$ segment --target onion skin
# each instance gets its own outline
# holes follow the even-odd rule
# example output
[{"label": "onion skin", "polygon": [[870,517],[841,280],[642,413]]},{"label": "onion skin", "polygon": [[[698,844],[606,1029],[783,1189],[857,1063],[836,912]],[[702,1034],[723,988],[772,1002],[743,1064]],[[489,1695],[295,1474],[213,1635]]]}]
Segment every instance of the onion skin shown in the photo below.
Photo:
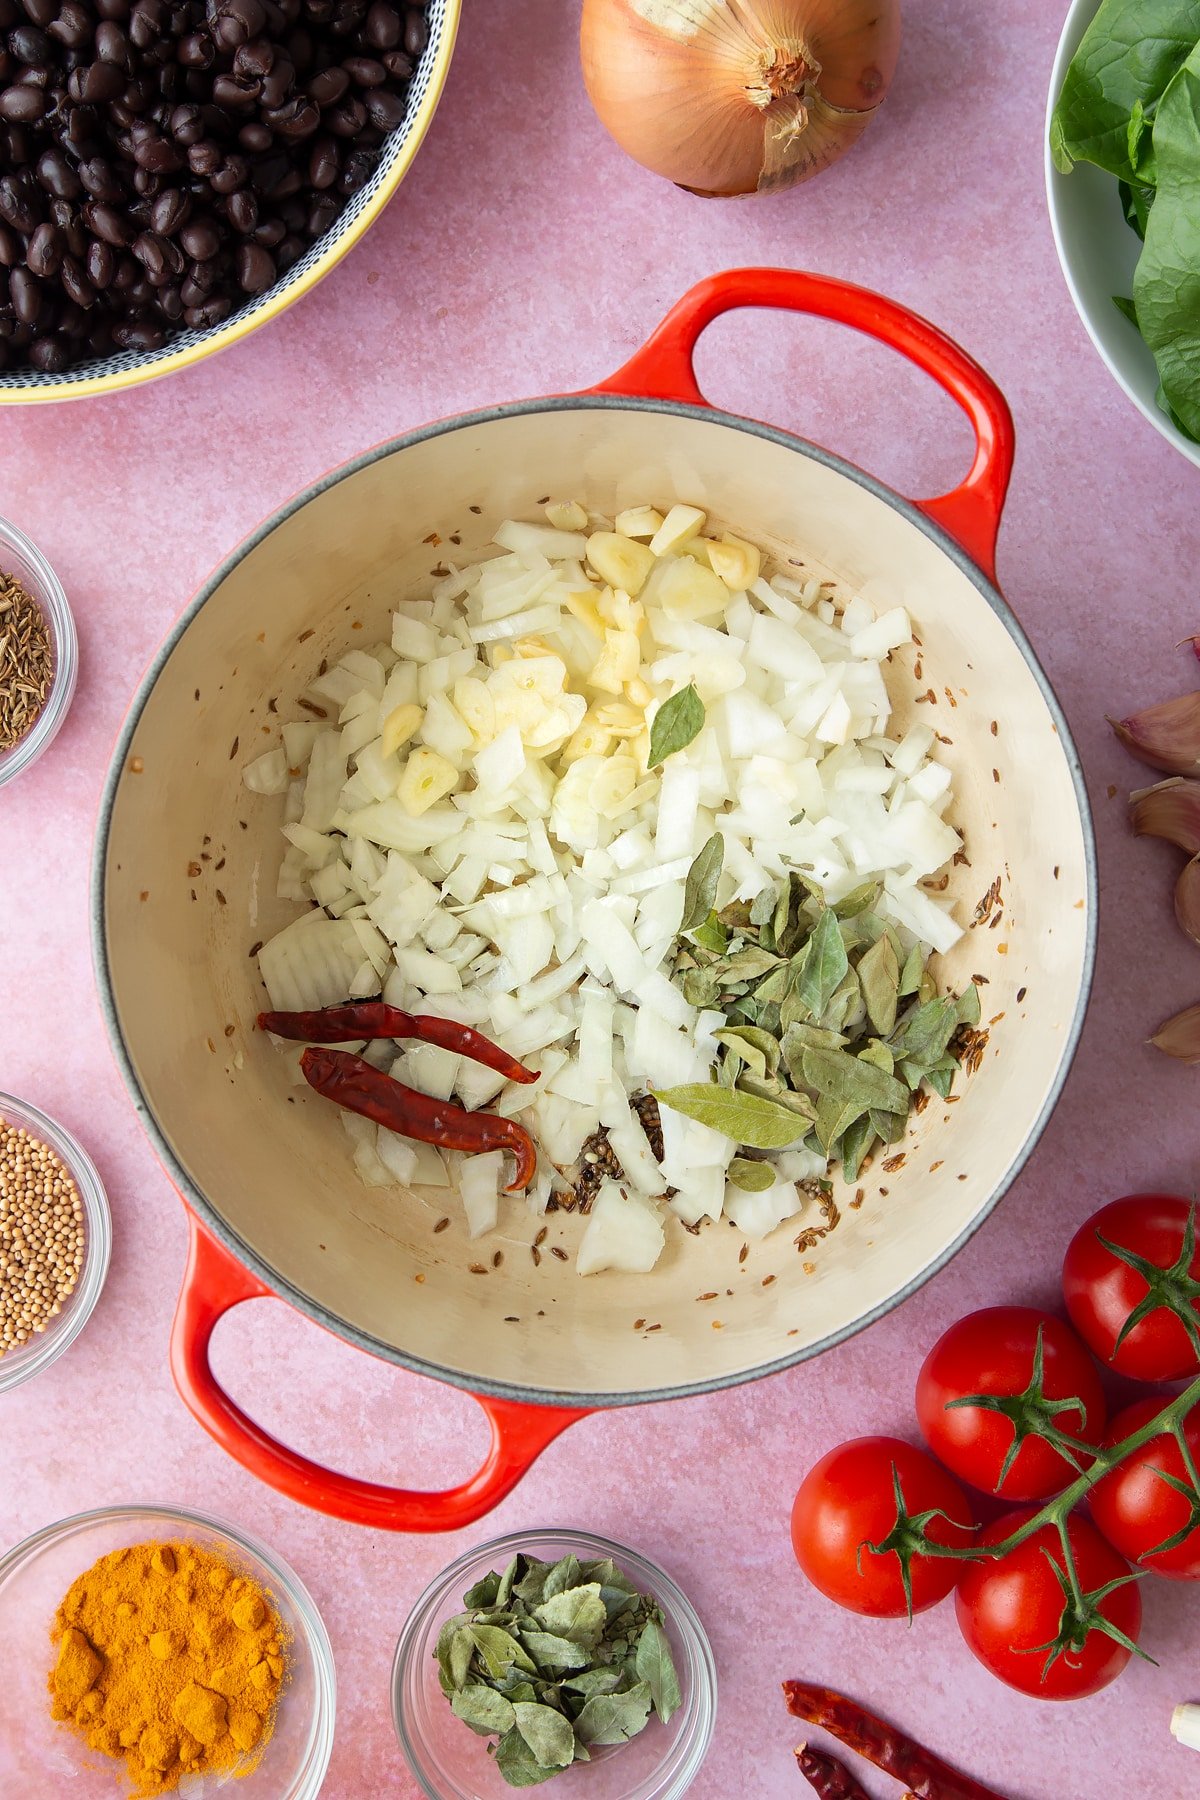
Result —
[{"label": "onion skin", "polygon": [[900,35],[899,0],[583,0],[581,46],[585,84],[597,114],[620,146],[644,167],[703,197],[729,197],[783,188],[809,179],[839,159],[862,136],[887,92],[896,67]]}]

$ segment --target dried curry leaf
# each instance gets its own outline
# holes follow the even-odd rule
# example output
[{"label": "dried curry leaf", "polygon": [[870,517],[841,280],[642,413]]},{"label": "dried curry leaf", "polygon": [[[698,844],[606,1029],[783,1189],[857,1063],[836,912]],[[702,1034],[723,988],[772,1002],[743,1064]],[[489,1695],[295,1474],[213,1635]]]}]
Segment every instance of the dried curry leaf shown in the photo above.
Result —
[{"label": "dried curry leaf", "polygon": [[812,935],[804,968],[796,984],[795,993],[815,1018],[821,1018],[848,971],[848,959],[836,916],[831,909],[824,909]]},{"label": "dried curry leaf", "polygon": [[654,1096],[659,1102],[724,1134],[738,1143],[760,1149],[781,1148],[793,1142],[798,1134],[796,1113],[777,1101],[705,1083],[698,1083],[657,1090]]},{"label": "dried curry leaf", "polygon": [[687,747],[699,734],[705,723],[705,708],[694,685],[690,684],[666,699],[658,709],[652,722],[648,766],[655,769],[669,756]]},{"label": "dried curry leaf", "polygon": [[888,1037],[895,1027],[899,996],[900,973],[891,941],[883,934],[863,955],[857,965],[857,973],[868,1017],[876,1033],[881,1037]]},{"label": "dried curry leaf", "polygon": [[694,858],[686,879],[680,933],[692,933],[707,921],[714,910],[724,857],[724,843],[720,832],[714,832]]},{"label": "dried curry leaf", "polygon": [[725,1171],[727,1180],[743,1191],[754,1192],[764,1191],[774,1185],[776,1177],[773,1166],[768,1162],[736,1156]]}]

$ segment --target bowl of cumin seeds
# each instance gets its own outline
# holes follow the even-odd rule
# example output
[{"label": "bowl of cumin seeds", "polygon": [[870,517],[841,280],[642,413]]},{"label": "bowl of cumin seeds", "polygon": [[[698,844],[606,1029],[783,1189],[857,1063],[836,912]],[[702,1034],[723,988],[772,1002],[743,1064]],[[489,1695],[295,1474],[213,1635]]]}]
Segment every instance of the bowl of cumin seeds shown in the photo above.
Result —
[{"label": "bowl of cumin seeds", "polygon": [[40,756],[56,735],[69,709],[77,677],[78,647],[74,623],[63,588],[46,559],[22,531],[0,517],[0,787],[15,778]]}]

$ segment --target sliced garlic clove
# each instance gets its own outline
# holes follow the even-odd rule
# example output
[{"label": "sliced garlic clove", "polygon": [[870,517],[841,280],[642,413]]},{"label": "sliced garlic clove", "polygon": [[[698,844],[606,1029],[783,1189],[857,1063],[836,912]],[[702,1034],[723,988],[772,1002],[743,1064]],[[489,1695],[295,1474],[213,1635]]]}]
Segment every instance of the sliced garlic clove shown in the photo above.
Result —
[{"label": "sliced garlic clove", "polygon": [[587,547],[587,562],[605,583],[633,598],[640,591],[655,563],[655,557],[647,546],[616,532],[600,531],[589,536]]},{"label": "sliced garlic clove", "polygon": [[386,758],[410,741],[420,727],[423,720],[423,709],[415,703],[407,703],[395,707],[383,723],[381,749],[381,755]]},{"label": "sliced garlic clove", "polygon": [[630,632],[606,630],[603,652],[591,670],[589,680],[591,685],[603,692],[620,695],[627,681],[637,676],[640,665],[640,650],[637,634]]},{"label": "sliced garlic clove", "polygon": [[596,593],[591,590],[568,592],[564,597],[566,606],[573,616],[602,642],[605,625],[598,608]]},{"label": "sliced garlic clove", "polygon": [[1172,843],[1192,856],[1200,854],[1200,781],[1177,776],[1147,788],[1135,791],[1130,797],[1130,821],[1135,834],[1160,838]]},{"label": "sliced garlic clove", "polygon": [[1108,720],[1118,738],[1141,761],[1172,774],[1186,775],[1200,772],[1200,692],[1193,692],[1157,704],[1123,720]]},{"label": "sliced garlic clove", "polygon": [[1196,943],[1200,945],[1200,856],[1189,862],[1180,876],[1175,888],[1174,903],[1177,921],[1183,931]]},{"label": "sliced garlic clove", "polygon": [[405,765],[397,790],[397,798],[411,816],[420,816],[454,789],[459,779],[459,771],[443,756],[425,747],[420,747],[412,752]]},{"label": "sliced garlic clove", "polygon": [[667,567],[657,587],[657,597],[663,613],[670,619],[696,621],[724,614],[729,604],[729,592],[724,583],[714,572],[689,557],[682,557]]},{"label": "sliced garlic clove", "polygon": [[706,514],[696,507],[678,504],[671,507],[662,524],[652,539],[649,546],[654,555],[660,557],[676,552],[693,537],[701,532],[706,522]]},{"label": "sliced garlic clove", "polygon": [[548,503],[544,510],[549,523],[556,529],[571,532],[580,532],[586,530],[588,523],[588,514],[580,503],[576,501]]},{"label": "sliced garlic clove", "polygon": [[497,734],[496,708],[491,693],[484,681],[475,677],[462,677],[453,685],[453,704],[479,743],[489,743]]},{"label": "sliced garlic clove", "polygon": [[615,520],[615,530],[627,537],[637,539],[652,539],[664,523],[663,515],[655,508],[648,506],[641,506],[624,510],[618,513]]},{"label": "sliced garlic clove", "polygon": [[727,535],[719,542],[710,542],[708,548],[711,567],[731,592],[737,593],[748,589],[761,573],[761,557],[757,547],[743,540]]},{"label": "sliced garlic clove", "polygon": [[1186,1009],[1165,1022],[1149,1041],[1167,1055],[1188,1064],[1200,1064],[1200,1003]]}]

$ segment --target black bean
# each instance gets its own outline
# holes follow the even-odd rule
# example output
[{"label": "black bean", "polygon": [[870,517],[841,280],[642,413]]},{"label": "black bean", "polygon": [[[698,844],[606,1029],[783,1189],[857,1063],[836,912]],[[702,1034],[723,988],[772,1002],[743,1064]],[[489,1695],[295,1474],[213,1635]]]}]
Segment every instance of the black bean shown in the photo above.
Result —
[{"label": "black bean", "polygon": [[130,65],[129,41],[122,26],[113,20],[106,19],[96,27],[94,42],[96,55],[99,60],[126,72]]},{"label": "black bean", "polygon": [[80,50],[93,40],[93,19],[86,6],[79,0],[64,0],[61,10],[48,29],[51,36],[70,50]]},{"label": "black bean", "polygon": [[265,116],[274,131],[285,139],[299,139],[311,136],[320,127],[321,117],[319,110],[311,101],[303,98],[294,98],[280,108],[269,111]]},{"label": "black bean", "polygon": [[186,254],[194,260],[204,261],[215,256],[220,248],[221,236],[215,224],[209,220],[201,218],[190,221],[179,231],[179,241]]},{"label": "black bean", "polygon": [[304,240],[297,234],[289,234],[282,241],[275,254],[280,273],[286,272],[304,254],[306,247]]},{"label": "black bean", "polygon": [[138,351],[147,351],[159,348],[164,344],[166,335],[161,328],[148,319],[115,323],[112,328],[113,341],[123,350]]},{"label": "black bean", "polygon": [[407,112],[407,105],[404,98],[390,91],[372,90],[366,94],[365,103],[367,118],[381,131],[387,133],[394,131],[402,124]]},{"label": "black bean", "polygon": [[163,190],[155,197],[150,212],[150,220],[154,230],[167,236],[173,236],[191,215],[192,199],[189,194],[177,188]]},{"label": "black bean", "polygon": [[276,264],[272,254],[260,245],[245,244],[238,250],[235,261],[236,274],[239,285],[246,294],[262,293],[272,286],[276,278]]},{"label": "black bean", "polygon": [[260,79],[270,72],[274,64],[276,52],[269,39],[258,38],[238,48],[234,60],[234,74],[241,78],[251,80]]},{"label": "black bean", "polygon": [[260,79],[242,77],[231,74],[221,74],[214,78],[212,89],[213,100],[218,106],[229,109],[240,110],[252,107],[258,98],[261,85]]},{"label": "black bean", "polygon": [[41,209],[35,201],[26,184],[19,173],[0,176],[0,218],[26,236],[34,229],[39,221]]},{"label": "black bean", "polygon": [[9,277],[10,299],[16,318],[22,323],[29,325],[35,324],[42,305],[42,290],[39,282],[27,269],[17,268],[12,270]]},{"label": "black bean", "polygon": [[23,260],[23,250],[22,241],[18,234],[7,225],[0,223],[0,267],[15,267]]},{"label": "black bean", "polygon": [[365,33],[367,40],[373,48],[382,51],[395,49],[400,43],[404,27],[404,23],[399,11],[385,0],[372,0],[367,13],[365,24]]},{"label": "black bean", "polygon": [[383,85],[387,78],[387,72],[381,61],[364,56],[352,56],[345,59],[343,66],[358,87],[372,89]]},{"label": "black bean", "polygon": [[370,178],[375,166],[376,158],[372,152],[355,150],[348,157],[339,178],[338,187],[340,192],[348,197],[358,191]]},{"label": "black bean", "polygon": [[159,290],[157,297],[157,306],[159,311],[165,318],[174,323],[182,319],[184,307],[180,289],[172,284],[168,284]]},{"label": "black bean", "polygon": [[218,168],[210,175],[210,185],[214,192],[224,196],[234,192],[246,183],[249,177],[249,166],[245,158],[234,154],[223,160]]},{"label": "black bean", "polygon": [[71,354],[67,344],[62,338],[55,336],[36,338],[30,345],[27,351],[27,357],[30,364],[41,372],[50,373],[60,373],[68,367],[71,359]]},{"label": "black bean", "polygon": [[314,239],[324,235],[342,210],[342,203],[340,199],[331,195],[326,195],[315,202],[311,210],[307,224],[309,236]]},{"label": "black bean", "polygon": [[172,173],[182,167],[183,158],[178,147],[168,138],[157,133],[150,133],[137,143],[134,154],[140,169],[159,175]]},{"label": "black bean", "polygon": [[60,268],[64,252],[63,234],[59,228],[52,223],[46,222],[38,226],[28,241],[26,248],[26,263],[31,274],[41,279],[52,277]]},{"label": "black bean", "polygon": [[286,233],[286,226],[281,218],[273,218],[261,222],[256,226],[251,234],[253,241],[269,249],[275,248],[282,240]]},{"label": "black bean", "polygon": [[205,70],[211,67],[215,59],[216,53],[212,37],[206,32],[194,32],[179,40],[176,54],[180,63],[190,69]]},{"label": "black bean", "polygon": [[84,190],[95,200],[115,202],[125,198],[125,188],[112,165],[104,159],[97,157],[82,161],[78,167],[79,179]]},{"label": "black bean", "polygon": [[170,113],[169,128],[176,141],[187,147],[199,141],[204,135],[203,118],[199,107],[184,103],[174,107]]},{"label": "black bean", "polygon": [[212,139],[203,139],[188,148],[187,158],[188,166],[195,175],[210,176],[219,168],[224,160],[219,146]]},{"label": "black bean", "polygon": [[270,149],[274,141],[274,135],[270,127],[255,119],[240,127],[237,140],[240,148],[249,153],[260,154]]},{"label": "black bean", "polygon": [[95,289],[102,290],[108,287],[113,280],[116,270],[116,260],[112,247],[102,240],[94,240],[89,244],[86,256],[85,267],[88,279]]},{"label": "black bean", "polygon": [[48,27],[57,16],[59,8],[58,0],[22,0],[24,11],[30,21],[35,25],[44,28]]},{"label": "black bean", "polygon": [[116,248],[125,248],[131,241],[133,234],[124,215],[114,207],[102,201],[91,201],[84,208],[84,218],[90,230],[99,238]]},{"label": "black bean", "polygon": [[406,16],[404,38],[404,48],[414,59],[419,58],[425,49],[428,41],[428,25],[423,10],[410,6]]},{"label": "black bean", "polygon": [[184,321],[191,329],[208,329],[224,320],[232,309],[232,302],[227,296],[215,296],[202,301],[199,305],[187,307],[184,313]]},{"label": "black bean", "polygon": [[263,79],[261,94],[262,105],[266,108],[281,106],[293,89],[295,81],[295,68],[290,59],[281,56],[276,58],[271,70]]},{"label": "black bean", "polygon": [[343,67],[333,66],[312,77],[307,85],[307,95],[314,103],[323,108],[337,103],[346,93],[350,84],[350,76]]},{"label": "black bean", "polygon": [[254,230],[258,221],[258,206],[253,194],[249,189],[242,189],[230,196],[227,211],[227,216],[231,225],[240,235],[250,235]]},{"label": "black bean", "polygon": [[31,23],[16,26],[9,34],[8,47],[14,57],[24,64],[47,64],[53,59],[55,48],[53,41],[43,29]]},{"label": "black bean", "polygon": [[87,309],[94,305],[96,300],[96,290],[87,279],[83,269],[74,257],[68,256],[63,261],[60,278],[62,287],[72,301],[82,308]]},{"label": "black bean", "polygon": [[35,123],[43,117],[48,108],[47,96],[41,88],[24,82],[18,82],[6,88],[0,95],[0,118],[20,123]]},{"label": "black bean", "polygon": [[78,68],[72,72],[68,84],[68,91],[72,99],[92,104],[102,104],[116,99],[125,92],[126,84],[123,71],[114,64],[99,61],[91,65]]},{"label": "black bean", "polygon": [[333,139],[322,137],[314,141],[309,161],[309,179],[313,188],[320,192],[332,187],[337,178],[340,165],[338,146]]},{"label": "black bean", "polygon": [[350,96],[334,107],[327,110],[323,116],[323,125],[338,137],[353,138],[360,132],[366,120],[367,114],[363,102],[356,97]]},{"label": "black bean", "polygon": [[82,192],[82,185],[77,170],[68,157],[56,146],[43,152],[37,163],[37,173],[39,181],[53,196],[69,200],[76,197]]}]

